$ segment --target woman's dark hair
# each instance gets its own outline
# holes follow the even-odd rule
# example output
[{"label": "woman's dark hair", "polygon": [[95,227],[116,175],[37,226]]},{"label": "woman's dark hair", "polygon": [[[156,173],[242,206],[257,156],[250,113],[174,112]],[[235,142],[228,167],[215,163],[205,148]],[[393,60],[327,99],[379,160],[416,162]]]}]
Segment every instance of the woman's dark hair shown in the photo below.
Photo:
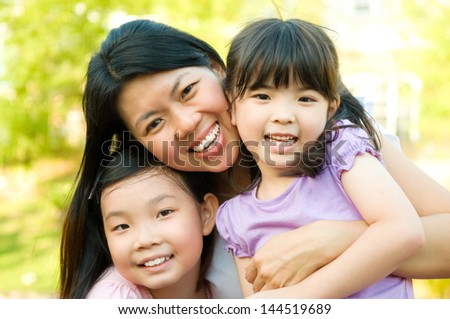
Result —
[{"label": "woman's dark hair", "polygon": [[152,74],[184,67],[201,66],[210,67],[214,62],[224,68],[224,64],[218,53],[207,43],[191,35],[166,25],[148,20],[134,20],[110,31],[97,53],[93,55],[89,63],[82,103],[86,122],[86,135],[85,146],[80,168],[77,175],[74,193],[63,226],[60,253],[60,298],[83,298],[94,278],[86,278],[87,274],[92,274],[92,267],[104,268],[105,264],[95,265],[91,262],[104,247],[98,247],[99,240],[91,238],[90,234],[96,227],[92,224],[91,207],[88,199],[93,187],[99,169],[103,162],[109,158],[109,148],[114,134],[122,149],[126,149],[134,141],[117,112],[117,100],[124,85],[141,74]]},{"label": "woman's dark hair", "polygon": [[[225,86],[232,103],[243,96],[247,89],[256,89],[268,83],[272,83],[276,88],[289,86],[291,81],[297,84],[319,92],[330,102],[340,97],[340,105],[335,114],[327,122],[324,133],[319,137],[318,141],[305,145],[304,151],[300,154],[295,166],[289,173],[316,176],[321,170],[326,161],[326,145],[338,134],[326,134],[332,130],[337,130],[336,123],[343,119],[347,119],[356,126],[366,130],[376,148],[379,149],[379,139],[370,117],[358,100],[351,94],[341,81],[337,51],[332,41],[323,28],[317,25],[298,19],[283,20],[275,18],[259,20],[249,24],[232,40],[227,58],[226,82]],[[252,170],[253,181],[261,175],[253,161],[249,166]],[[242,153],[249,154],[244,144],[240,144]]]}]

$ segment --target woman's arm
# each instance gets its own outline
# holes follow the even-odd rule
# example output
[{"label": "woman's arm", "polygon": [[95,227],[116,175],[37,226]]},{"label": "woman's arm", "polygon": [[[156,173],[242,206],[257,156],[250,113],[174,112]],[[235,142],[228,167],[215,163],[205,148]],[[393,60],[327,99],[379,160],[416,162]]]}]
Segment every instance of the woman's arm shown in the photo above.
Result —
[{"label": "woman's arm", "polygon": [[296,229],[273,236],[262,248],[258,250],[246,268],[246,277],[249,282],[253,284],[254,291],[274,289],[292,285],[299,282],[314,272],[332,261],[346,250],[367,228],[365,221],[334,221],[322,220],[301,227]]},{"label": "woman's arm", "polygon": [[387,139],[384,139],[383,144],[382,153],[386,168],[403,190],[415,208],[421,219],[424,228],[426,240],[425,245],[419,252],[404,262],[394,274],[406,277],[426,279],[435,278],[443,278],[450,277],[450,231],[450,191],[438,183],[420,169],[411,161],[396,147]]},{"label": "woman's arm", "polygon": [[252,286],[248,281],[246,278],[246,270],[245,270],[247,266],[251,260],[250,258],[241,258],[234,256],[234,260],[239,279],[241,289],[243,297],[248,297],[254,293],[253,290]]},{"label": "woman's arm", "polygon": [[[420,216],[425,216],[443,213],[450,213],[450,191],[438,183],[419,168],[411,161],[396,147],[388,139],[384,139],[381,151],[385,166],[391,175],[400,186],[409,199]],[[450,218],[447,224],[450,230]]]},{"label": "woman's arm", "polygon": [[425,245],[419,252],[406,260],[393,274],[404,277],[419,279],[450,278],[450,274],[450,224],[450,214],[429,215],[421,218],[422,224],[424,228],[425,238]]}]

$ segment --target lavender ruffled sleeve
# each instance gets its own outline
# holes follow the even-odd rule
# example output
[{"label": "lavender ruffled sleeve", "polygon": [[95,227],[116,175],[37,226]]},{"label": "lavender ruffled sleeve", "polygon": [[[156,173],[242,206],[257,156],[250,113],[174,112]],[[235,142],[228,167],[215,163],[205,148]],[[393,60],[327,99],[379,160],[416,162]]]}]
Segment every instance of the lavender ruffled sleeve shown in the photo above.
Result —
[{"label": "lavender ruffled sleeve", "polygon": [[238,235],[236,231],[239,227],[238,222],[233,216],[236,217],[236,210],[234,209],[233,200],[228,200],[221,205],[217,213],[216,222],[216,226],[218,231],[220,235],[226,242],[224,246],[225,250],[229,252],[233,252],[235,256],[240,257],[248,257],[249,255],[248,251],[239,244],[244,241]]},{"label": "lavender ruffled sleeve", "polygon": [[[338,130],[336,134],[337,135],[327,150],[327,164],[330,165],[338,178],[340,180],[342,173],[351,169],[354,164],[356,156],[366,153],[370,153],[383,163],[381,154],[374,148],[370,139],[365,131],[359,128],[353,127],[346,127]],[[352,123],[346,120],[339,122],[339,125],[351,125]]]}]

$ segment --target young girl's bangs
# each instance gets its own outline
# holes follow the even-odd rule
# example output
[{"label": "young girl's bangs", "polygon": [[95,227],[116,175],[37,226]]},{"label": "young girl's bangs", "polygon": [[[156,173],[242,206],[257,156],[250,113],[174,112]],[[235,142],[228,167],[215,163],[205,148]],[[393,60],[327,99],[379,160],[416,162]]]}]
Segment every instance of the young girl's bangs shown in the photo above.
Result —
[{"label": "young girl's bangs", "polygon": [[293,21],[267,27],[263,32],[257,32],[255,36],[247,36],[245,46],[242,42],[233,48],[237,51],[231,53],[235,57],[234,74],[235,97],[241,97],[249,89],[256,89],[266,85],[272,85],[276,88],[292,85],[300,86],[315,90],[331,100],[336,97],[337,56],[329,50],[329,46],[323,44],[323,35],[315,30],[315,34],[310,30],[300,27]]}]

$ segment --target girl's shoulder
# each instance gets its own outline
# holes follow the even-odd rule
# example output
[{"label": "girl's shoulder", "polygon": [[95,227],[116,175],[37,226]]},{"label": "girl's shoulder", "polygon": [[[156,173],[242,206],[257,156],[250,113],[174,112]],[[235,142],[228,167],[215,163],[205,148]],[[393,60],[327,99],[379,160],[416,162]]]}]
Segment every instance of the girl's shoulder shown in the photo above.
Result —
[{"label": "girl's shoulder", "polygon": [[91,289],[88,294],[86,298],[89,299],[145,299],[152,298],[145,287],[141,287],[129,281],[122,276],[114,266],[110,266],[112,267],[107,268],[98,280]]},{"label": "girl's shoulder", "polygon": [[340,178],[342,171],[351,169],[355,160],[356,156],[365,153],[369,153],[382,161],[381,154],[374,148],[372,141],[372,137],[369,136],[366,131],[356,125],[348,120],[340,120],[331,132],[331,141],[327,148],[327,164],[330,165]]}]

